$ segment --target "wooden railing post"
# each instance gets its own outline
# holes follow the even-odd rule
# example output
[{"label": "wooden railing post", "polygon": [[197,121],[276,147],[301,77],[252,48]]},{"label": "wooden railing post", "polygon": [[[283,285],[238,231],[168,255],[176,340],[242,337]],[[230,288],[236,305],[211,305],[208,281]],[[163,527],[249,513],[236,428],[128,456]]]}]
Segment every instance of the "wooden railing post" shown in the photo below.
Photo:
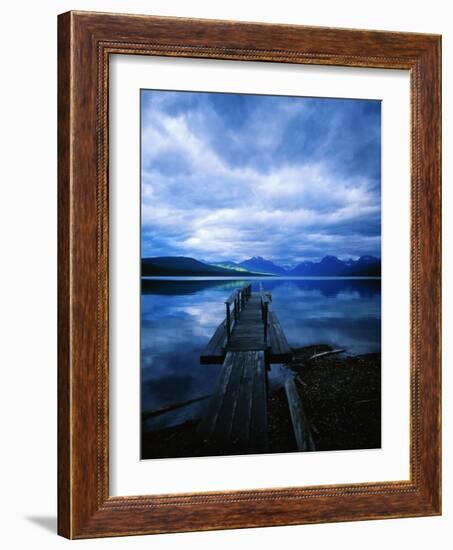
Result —
[{"label": "wooden railing post", "polygon": [[[242,287],[234,291],[225,302],[226,308],[226,318],[224,324],[228,342],[230,342],[231,337],[234,326],[238,322],[241,312],[245,309],[248,299],[251,295],[251,284]],[[233,307],[235,311],[231,311]]]},{"label": "wooden railing post", "polygon": [[264,304],[264,316],[263,320],[264,324],[264,342],[267,343],[268,329],[268,304],[266,301]]}]

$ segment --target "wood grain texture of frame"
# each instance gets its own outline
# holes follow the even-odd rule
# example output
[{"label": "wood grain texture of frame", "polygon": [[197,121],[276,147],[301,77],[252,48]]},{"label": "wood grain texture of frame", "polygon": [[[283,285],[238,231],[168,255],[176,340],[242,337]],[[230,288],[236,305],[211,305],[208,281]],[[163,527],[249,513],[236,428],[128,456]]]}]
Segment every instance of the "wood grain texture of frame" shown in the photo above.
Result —
[{"label": "wood grain texture of frame", "polygon": [[[62,536],[77,538],[385,518],[436,515],[441,511],[440,368],[441,218],[441,145],[440,124],[441,94],[440,73],[441,41],[438,35],[415,34],[141,16],[70,12],[59,16],[59,104],[58,108],[59,304],[58,394],[59,402],[58,531]],[[410,70],[411,91],[411,245],[410,474],[410,481],[255,490],[125,497],[109,497],[108,424],[108,86],[109,58],[111,54],[207,58]]]}]

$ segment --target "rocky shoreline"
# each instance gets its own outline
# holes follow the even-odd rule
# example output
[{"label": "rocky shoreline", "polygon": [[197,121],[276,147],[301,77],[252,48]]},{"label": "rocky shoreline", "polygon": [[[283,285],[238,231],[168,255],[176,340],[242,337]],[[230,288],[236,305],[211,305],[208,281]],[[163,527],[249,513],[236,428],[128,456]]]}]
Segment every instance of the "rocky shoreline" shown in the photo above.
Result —
[{"label": "rocky shoreline", "polygon": [[[381,358],[380,353],[371,353],[360,355],[352,355],[324,344],[294,348],[292,361],[286,365],[289,376],[293,376],[299,396],[302,402],[316,450],[325,451],[380,448],[381,444]],[[142,447],[142,458],[154,458],[204,456],[206,452],[197,442],[197,422],[190,421],[178,426],[143,434]],[[284,386],[276,388],[268,397],[269,449],[270,453],[294,452],[296,448]],[[214,454],[221,455],[231,454],[227,449]]]},{"label": "rocky shoreline", "polygon": [[315,345],[294,349],[293,360],[287,365],[295,374],[295,381],[308,419],[317,451],[380,448],[381,444],[381,353],[372,353],[357,355],[338,353],[329,345]]}]

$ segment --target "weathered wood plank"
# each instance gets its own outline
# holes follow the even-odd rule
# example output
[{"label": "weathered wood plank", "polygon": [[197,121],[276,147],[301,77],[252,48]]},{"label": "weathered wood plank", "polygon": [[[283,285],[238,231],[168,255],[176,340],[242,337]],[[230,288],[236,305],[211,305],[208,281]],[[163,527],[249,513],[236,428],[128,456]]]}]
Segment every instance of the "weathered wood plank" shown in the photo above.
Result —
[{"label": "weathered wood plank", "polygon": [[215,445],[223,447],[228,447],[232,439],[232,433],[233,421],[241,388],[242,375],[246,366],[246,354],[229,352],[226,357],[232,357],[232,371],[228,382],[228,386],[220,408],[216,424],[215,429],[212,435],[211,442]]},{"label": "weathered wood plank", "polygon": [[207,411],[198,428],[199,434],[203,441],[208,441],[215,429],[220,410],[227,390],[228,384],[233,368],[233,354],[227,354],[218,381],[215,392],[208,404]]},{"label": "weathered wood plank", "polygon": [[296,442],[297,449],[300,451],[314,451],[315,447],[300,397],[294,382],[293,378],[288,378],[285,384],[285,389],[292,423]]},{"label": "weathered wood plank", "polygon": [[267,410],[267,386],[266,379],[265,356],[263,351],[252,352],[254,356],[255,372],[253,388],[250,434],[250,449],[264,452],[268,450],[268,433]]},{"label": "weathered wood plank", "polygon": [[327,351],[315,354],[308,358],[308,360],[312,360],[316,359],[320,357],[323,357],[327,355],[337,354],[345,352],[345,349],[335,349],[333,350]]},{"label": "weathered wood plank", "polygon": [[270,362],[286,362],[290,361],[292,356],[292,351],[287,341],[285,334],[275,313],[271,311],[270,316],[269,338],[270,348]]},{"label": "weathered wood plank", "polygon": [[239,351],[265,350],[266,346],[263,336],[263,329],[260,305],[260,298],[257,296],[252,296],[247,303],[233,331],[226,350]]},{"label": "weathered wood plank", "polygon": [[199,435],[206,446],[212,449],[222,449],[225,453],[241,451],[258,452],[267,450],[267,402],[266,375],[263,351],[250,351],[248,352],[228,352],[226,356],[224,366],[216,389],[208,405],[207,411],[198,428]]},{"label": "weathered wood plank", "polygon": [[224,357],[224,347],[226,343],[227,338],[225,326],[224,321],[221,322],[217,328],[214,334],[208,343],[206,347],[202,352],[200,356],[200,364],[213,364],[223,363]]},{"label": "weathered wood plank", "polygon": [[252,409],[252,397],[253,385],[257,370],[248,357],[249,354],[240,354],[244,356],[244,367],[239,396],[238,397],[237,404],[233,421],[231,442],[234,449],[246,449],[249,444]]},{"label": "weathered wood plank", "polygon": [[205,400],[211,397],[211,394],[194,398],[181,402],[169,405],[167,405],[151,411],[143,411],[141,415],[142,421],[179,409],[187,406],[191,404]]}]

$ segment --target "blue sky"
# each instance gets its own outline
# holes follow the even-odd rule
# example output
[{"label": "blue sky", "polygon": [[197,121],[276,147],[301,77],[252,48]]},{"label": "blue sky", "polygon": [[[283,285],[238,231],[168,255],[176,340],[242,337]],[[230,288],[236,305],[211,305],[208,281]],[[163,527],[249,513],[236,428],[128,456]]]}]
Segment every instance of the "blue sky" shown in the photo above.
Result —
[{"label": "blue sky", "polygon": [[379,101],[141,90],[142,150],[142,256],[187,256],[209,261],[231,260],[238,261],[259,255],[283,265],[294,265],[304,260],[317,260],[330,253],[344,259],[368,254],[380,256],[381,212],[380,196],[381,178],[381,105]]}]

